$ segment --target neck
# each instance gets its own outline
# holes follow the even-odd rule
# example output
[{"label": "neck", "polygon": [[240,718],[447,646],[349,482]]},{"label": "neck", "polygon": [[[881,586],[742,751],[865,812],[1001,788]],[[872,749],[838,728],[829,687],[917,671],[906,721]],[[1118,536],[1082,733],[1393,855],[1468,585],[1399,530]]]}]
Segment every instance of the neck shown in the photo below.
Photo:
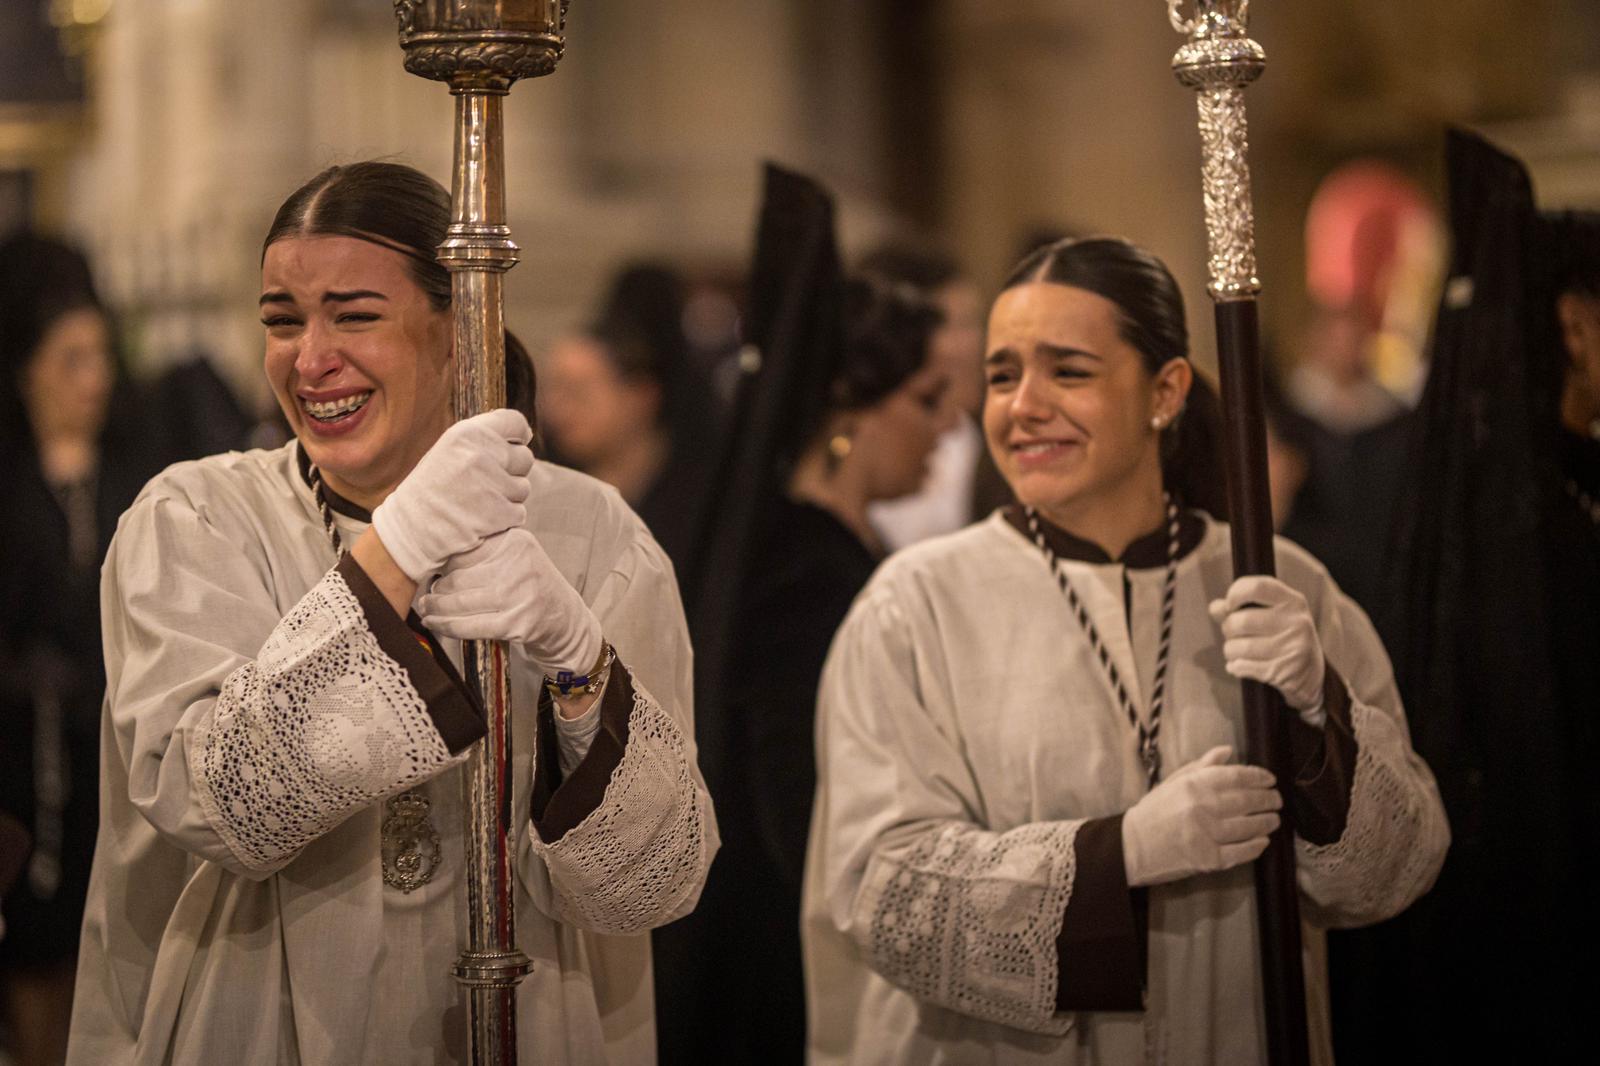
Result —
[{"label": "neck", "polygon": [[318,470],[327,489],[347,501],[369,512],[375,510],[394,490],[398,483],[376,488],[357,486],[326,470]]},{"label": "neck", "polygon": [[1596,410],[1596,404],[1585,388],[1577,387],[1569,380],[1567,387],[1563,390],[1560,414],[1562,425],[1571,432],[1587,437],[1593,435],[1595,423],[1600,415]]},{"label": "neck", "polygon": [[867,518],[869,497],[861,474],[848,458],[830,470],[824,447],[813,447],[802,455],[789,482],[788,493],[792,499],[812,504],[828,512],[847,528],[875,554],[884,555],[884,546]]},{"label": "neck", "polygon": [[1164,517],[1164,500],[1159,469],[1157,465],[1153,471],[1136,476],[1092,497],[1071,500],[1062,504],[1036,507],[1039,513],[1053,524],[1079,538],[1098,545],[1111,559],[1120,559],[1132,542],[1160,525]]},{"label": "neck", "polygon": [[590,464],[586,472],[616,488],[627,502],[635,505],[645,495],[665,465],[668,450],[665,436],[658,428],[632,436],[620,447],[608,455]]},{"label": "neck", "polygon": [[53,483],[68,483],[81,480],[93,472],[97,465],[98,450],[94,441],[88,437],[69,435],[44,437],[37,441],[40,466],[47,480]]}]

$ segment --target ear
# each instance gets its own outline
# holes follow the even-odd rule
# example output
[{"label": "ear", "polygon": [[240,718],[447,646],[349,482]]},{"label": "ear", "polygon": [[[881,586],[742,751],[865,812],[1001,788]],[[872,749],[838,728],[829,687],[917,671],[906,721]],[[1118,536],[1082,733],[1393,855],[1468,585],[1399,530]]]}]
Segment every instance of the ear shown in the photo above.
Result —
[{"label": "ear", "polygon": [[1151,396],[1151,417],[1160,419],[1163,426],[1170,425],[1182,411],[1193,382],[1194,371],[1192,365],[1187,358],[1178,357],[1170,360],[1154,374]]}]

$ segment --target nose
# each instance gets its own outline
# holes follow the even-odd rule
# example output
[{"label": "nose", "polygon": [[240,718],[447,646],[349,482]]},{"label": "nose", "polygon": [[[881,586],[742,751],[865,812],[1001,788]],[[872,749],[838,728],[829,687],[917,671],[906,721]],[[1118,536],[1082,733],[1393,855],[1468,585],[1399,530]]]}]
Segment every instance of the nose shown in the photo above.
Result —
[{"label": "nose", "polygon": [[317,321],[308,322],[301,334],[294,364],[296,375],[302,382],[314,382],[327,377],[342,367],[342,360],[334,335]]},{"label": "nose", "polygon": [[1046,384],[1037,373],[1027,369],[1023,374],[1011,398],[1011,415],[1014,420],[1020,422],[1039,422],[1048,420],[1051,415],[1051,409],[1047,400]]}]

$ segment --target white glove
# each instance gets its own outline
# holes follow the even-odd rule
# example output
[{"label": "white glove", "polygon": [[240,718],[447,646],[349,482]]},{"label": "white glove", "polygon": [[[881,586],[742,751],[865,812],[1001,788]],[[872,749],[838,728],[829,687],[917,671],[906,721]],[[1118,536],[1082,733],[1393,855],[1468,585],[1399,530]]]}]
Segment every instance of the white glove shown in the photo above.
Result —
[{"label": "white glove", "polygon": [[521,412],[500,408],[456,423],[444,432],[393,492],[373,511],[372,524],[389,555],[410,580],[421,585],[453,556],[476,546],[491,535],[524,525],[533,455],[527,446],[532,438],[531,428]]},{"label": "white glove", "polygon": [[1210,602],[1208,610],[1213,620],[1219,623],[1224,637],[1223,653],[1227,672],[1234,677],[1251,679],[1275,687],[1306,724],[1321,730],[1327,719],[1322,700],[1326,661],[1306,599],[1302,594],[1275,578],[1257,575],[1238,578],[1230,587],[1225,598]]},{"label": "white glove", "polygon": [[556,568],[536,538],[525,529],[517,528],[493,535],[481,545],[453,557],[430,591],[419,599],[416,607],[426,626],[434,632],[459,639],[502,640],[522,644],[531,658],[550,676],[563,669],[583,674],[597,662],[602,648],[601,626],[581,597]]},{"label": "white glove", "polygon": [[1121,831],[1128,884],[1133,887],[1161,884],[1204,873],[1226,870],[1255,859],[1266,849],[1269,834],[1277,828],[1282,801],[1269,770],[1251,765],[1230,765],[1232,747],[1216,747],[1161,782],[1124,814]]}]

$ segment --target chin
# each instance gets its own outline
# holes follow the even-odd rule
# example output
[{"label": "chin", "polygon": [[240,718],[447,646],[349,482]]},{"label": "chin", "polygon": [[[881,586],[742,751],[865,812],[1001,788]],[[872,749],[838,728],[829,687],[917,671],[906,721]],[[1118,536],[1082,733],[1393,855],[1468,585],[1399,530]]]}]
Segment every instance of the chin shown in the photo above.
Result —
[{"label": "chin", "polygon": [[1043,477],[1036,475],[1023,475],[1010,482],[1014,494],[1019,502],[1042,512],[1056,511],[1070,506],[1083,495],[1084,487],[1076,484],[1063,484],[1059,479]]},{"label": "chin", "polygon": [[335,475],[348,482],[358,480],[352,476],[373,465],[376,458],[361,440],[328,441],[320,439],[307,432],[297,432],[296,436],[310,461],[321,470]]}]

